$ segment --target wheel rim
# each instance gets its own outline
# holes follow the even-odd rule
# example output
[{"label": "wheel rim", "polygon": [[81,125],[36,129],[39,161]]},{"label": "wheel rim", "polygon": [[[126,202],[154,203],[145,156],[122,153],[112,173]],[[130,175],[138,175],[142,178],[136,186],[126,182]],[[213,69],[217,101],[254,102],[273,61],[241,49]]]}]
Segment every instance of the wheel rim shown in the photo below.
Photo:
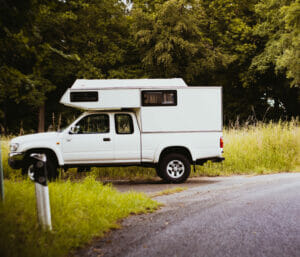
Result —
[{"label": "wheel rim", "polygon": [[179,178],[184,174],[185,168],[185,167],[182,161],[178,160],[172,160],[167,164],[167,168],[166,169],[167,173],[170,177],[175,179]]}]

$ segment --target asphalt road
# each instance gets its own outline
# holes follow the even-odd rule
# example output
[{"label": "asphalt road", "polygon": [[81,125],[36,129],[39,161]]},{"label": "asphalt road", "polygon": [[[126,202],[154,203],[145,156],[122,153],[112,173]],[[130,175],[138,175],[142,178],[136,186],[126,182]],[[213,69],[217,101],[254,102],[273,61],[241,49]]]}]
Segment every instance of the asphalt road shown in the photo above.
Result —
[{"label": "asphalt road", "polygon": [[[300,173],[282,174],[249,177],[241,176],[236,177],[191,179],[188,183],[182,185],[189,188],[183,192],[154,198],[158,201],[164,203],[164,207],[154,213],[150,214],[133,216],[123,221],[122,229],[112,231],[104,238],[96,240],[90,246],[77,252],[74,256],[160,256],[164,257],[171,256],[221,256],[233,256],[295,257],[300,256]],[[126,191],[126,186],[115,185],[119,190]],[[134,190],[134,186],[128,184],[127,189]],[[151,184],[146,184],[144,189],[151,188]],[[157,182],[162,188],[164,185]],[[136,188],[141,188],[139,183]]]}]

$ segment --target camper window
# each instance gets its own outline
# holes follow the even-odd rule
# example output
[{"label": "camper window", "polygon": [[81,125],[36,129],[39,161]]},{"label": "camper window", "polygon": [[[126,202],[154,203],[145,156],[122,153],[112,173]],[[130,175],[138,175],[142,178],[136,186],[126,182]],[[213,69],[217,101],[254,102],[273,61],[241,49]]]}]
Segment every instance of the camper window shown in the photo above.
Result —
[{"label": "camper window", "polygon": [[132,117],[128,114],[116,114],[115,117],[115,121],[116,133],[119,134],[131,134],[134,132],[133,127]]},{"label": "camper window", "polygon": [[150,90],[152,91],[142,91],[142,105],[145,106],[176,106],[177,104],[177,91],[175,90],[154,90],[156,91]]},{"label": "camper window", "polygon": [[85,92],[71,92],[70,95],[70,101],[73,102],[97,102],[98,100],[98,92],[96,91],[87,91]]},{"label": "camper window", "polygon": [[75,134],[84,134],[103,133],[108,133],[109,131],[109,116],[106,114],[94,114],[92,115],[86,116],[78,122],[75,126],[76,129],[72,132]]}]

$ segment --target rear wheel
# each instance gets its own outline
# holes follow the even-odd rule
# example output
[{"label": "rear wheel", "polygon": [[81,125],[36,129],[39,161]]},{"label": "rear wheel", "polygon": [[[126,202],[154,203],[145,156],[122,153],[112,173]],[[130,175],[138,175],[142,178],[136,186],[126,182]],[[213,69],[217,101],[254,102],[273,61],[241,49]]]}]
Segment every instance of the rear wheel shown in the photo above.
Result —
[{"label": "rear wheel", "polygon": [[191,166],[190,168],[190,163],[187,157],[181,154],[177,153],[171,153],[163,157],[158,166],[159,172],[163,180],[170,183],[182,183],[186,181],[190,174]]},{"label": "rear wheel", "polygon": [[[58,168],[56,162],[47,155],[46,154],[47,158],[46,165],[47,173],[47,177],[49,181],[51,181],[55,180],[58,176]],[[25,176],[33,177],[33,164],[31,160],[27,157],[24,162],[24,165],[22,169],[22,175]]]}]

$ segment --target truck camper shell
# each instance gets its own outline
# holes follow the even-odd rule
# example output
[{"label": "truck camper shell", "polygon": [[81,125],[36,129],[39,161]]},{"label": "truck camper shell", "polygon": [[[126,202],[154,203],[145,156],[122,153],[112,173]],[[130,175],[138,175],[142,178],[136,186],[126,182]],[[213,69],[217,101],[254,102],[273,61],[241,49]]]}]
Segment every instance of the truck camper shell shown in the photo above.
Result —
[{"label": "truck camper shell", "polygon": [[143,89],[153,90],[158,89],[163,89],[165,90],[170,89],[187,88],[187,86],[182,79],[174,78],[176,79],[118,79],[96,80],[77,79],[74,83],[71,88],[67,90],[61,99],[61,103],[67,106],[73,107],[85,110],[105,110],[128,108],[141,108],[141,102],[140,91]]},{"label": "truck camper shell", "polygon": [[67,90],[60,101],[64,105],[86,110],[81,116],[60,132],[42,133],[17,137],[11,141],[9,164],[14,169],[22,168],[23,174],[31,173],[32,166],[31,153],[44,153],[47,157],[47,170],[49,179],[55,179],[58,175],[58,167],[66,168],[77,167],[79,171],[85,171],[92,167],[133,166],[155,167],[158,177],[169,183],[183,183],[190,176],[191,164],[203,165],[206,161],[219,162],[223,161],[222,116],[222,87],[188,87],[182,79],[175,79],[93,80],[76,80],[72,87]]},{"label": "truck camper shell", "polygon": [[142,133],[175,132],[191,132],[222,131],[222,87],[188,87],[182,79],[176,78],[172,79],[125,79],[91,80],[77,79],[70,89],[67,90],[60,101],[64,105],[90,111],[132,109],[136,114],[137,118]]}]

